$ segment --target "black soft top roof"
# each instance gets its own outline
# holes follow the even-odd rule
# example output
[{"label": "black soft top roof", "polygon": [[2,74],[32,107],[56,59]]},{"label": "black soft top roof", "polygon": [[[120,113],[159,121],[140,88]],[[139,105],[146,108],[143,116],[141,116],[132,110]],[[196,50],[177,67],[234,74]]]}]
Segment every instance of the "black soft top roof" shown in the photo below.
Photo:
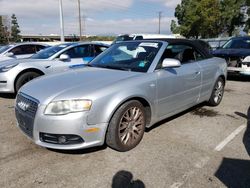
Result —
[{"label": "black soft top roof", "polygon": [[146,40],[150,40],[148,41],[152,40],[163,41],[170,43],[168,44],[184,44],[189,45],[193,47],[201,53],[207,58],[210,58],[214,56],[210,54],[210,50],[208,48],[201,44],[202,43],[198,40],[194,40],[182,39],[176,39],[170,38],[172,39],[168,38],[170,39],[165,38],[161,39],[162,38],[158,39],[144,39]]}]

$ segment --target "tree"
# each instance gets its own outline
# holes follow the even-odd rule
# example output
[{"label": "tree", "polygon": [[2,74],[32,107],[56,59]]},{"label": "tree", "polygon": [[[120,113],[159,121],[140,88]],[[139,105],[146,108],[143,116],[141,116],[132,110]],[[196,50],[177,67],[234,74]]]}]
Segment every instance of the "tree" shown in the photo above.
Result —
[{"label": "tree", "polygon": [[175,16],[178,21],[178,25],[174,22],[171,23],[172,27],[171,26],[171,30],[174,34],[177,31],[184,36],[189,38],[190,37],[199,38],[197,37],[207,38],[216,37],[223,32],[227,32],[231,36],[237,27],[241,25],[242,15],[240,9],[245,0],[182,0],[181,4],[177,5],[175,12]]},{"label": "tree", "polygon": [[247,17],[244,23],[244,31],[247,33],[249,33],[250,27],[250,0],[246,0],[245,4],[246,12],[246,17]]},{"label": "tree", "polygon": [[1,15],[0,17],[0,44],[6,44],[8,41],[7,37],[7,33],[6,28],[3,23],[3,19]]},{"label": "tree", "polygon": [[21,37],[20,34],[19,36],[20,31],[16,16],[14,15],[16,14],[12,14],[11,19],[11,38],[12,42],[16,42],[20,41]]},{"label": "tree", "polygon": [[242,21],[244,16],[241,11],[241,7],[245,4],[245,0],[224,0],[220,2],[221,18],[221,29],[222,33],[228,33],[229,37],[230,35],[231,37],[237,28],[238,27],[242,25]]}]

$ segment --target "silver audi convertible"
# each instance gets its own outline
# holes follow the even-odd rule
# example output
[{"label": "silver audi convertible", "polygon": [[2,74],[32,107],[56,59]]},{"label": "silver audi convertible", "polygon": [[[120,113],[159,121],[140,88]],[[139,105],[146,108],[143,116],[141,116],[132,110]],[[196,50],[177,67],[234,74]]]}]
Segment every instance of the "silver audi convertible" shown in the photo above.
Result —
[{"label": "silver audi convertible", "polygon": [[83,68],[36,79],[24,85],[19,91],[17,95],[15,108],[17,123],[22,132],[40,146],[57,149],[81,149],[106,144],[117,151],[127,151],[135,147],[142,139],[145,129],[166,118],[205,101],[210,106],[217,106],[222,100],[227,73],[227,65],[225,60],[211,56],[198,42],[181,39],[163,39],[161,40],[146,40],[126,42],[115,44],[94,59]]}]

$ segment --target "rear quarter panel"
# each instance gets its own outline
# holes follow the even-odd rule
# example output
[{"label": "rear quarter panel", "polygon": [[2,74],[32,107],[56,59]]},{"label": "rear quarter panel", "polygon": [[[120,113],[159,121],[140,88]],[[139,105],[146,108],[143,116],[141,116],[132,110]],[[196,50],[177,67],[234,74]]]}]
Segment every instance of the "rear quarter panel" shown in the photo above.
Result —
[{"label": "rear quarter panel", "polygon": [[225,60],[221,58],[214,57],[201,61],[198,62],[198,63],[201,68],[202,76],[202,85],[200,94],[200,98],[199,102],[201,102],[209,100],[210,97],[215,83],[217,79],[221,76],[223,76],[226,80],[227,74],[227,64]]}]

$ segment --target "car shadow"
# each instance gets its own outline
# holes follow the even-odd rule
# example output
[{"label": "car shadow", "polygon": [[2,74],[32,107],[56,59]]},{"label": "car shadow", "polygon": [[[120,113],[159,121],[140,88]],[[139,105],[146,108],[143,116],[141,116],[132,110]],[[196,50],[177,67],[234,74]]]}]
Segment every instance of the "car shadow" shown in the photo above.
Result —
[{"label": "car shadow", "polygon": [[0,98],[11,99],[15,99],[16,98],[16,94],[6,93],[0,93]]},{"label": "car shadow", "polygon": [[203,103],[201,103],[184,111],[170,117],[156,123],[155,124],[148,128],[146,128],[145,132],[149,132],[154,129],[155,129],[160,126],[171,121],[184,115],[188,113],[193,113],[191,114],[196,115],[200,117],[206,116],[211,117],[212,117],[220,115],[219,113],[211,109],[212,110],[209,110],[202,107],[208,106],[206,102]]},{"label": "car shadow", "polygon": [[233,81],[237,81],[248,82],[250,81],[250,76],[238,75],[228,75],[227,80]]},{"label": "car shadow", "polygon": [[[226,187],[235,188],[249,188],[250,184],[250,160],[233,159],[227,158],[223,158],[223,159],[218,169],[215,174],[216,177],[222,182],[223,182]],[[250,157],[250,108],[249,106],[247,113],[248,114],[246,114],[239,112],[235,112],[235,114],[239,116],[247,119],[247,127],[243,137],[243,143],[248,154]]]},{"label": "car shadow", "polygon": [[145,184],[140,180],[133,180],[133,174],[131,172],[123,170],[119,171],[113,176],[112,182],[112,186],[110,187],[115,188],[145,188]]},{"label": "car shadow", "polygon": [[69,150],[60,150],[48,148],[47,149],[53,152],[63,154],[76,155],[80,155],[93,153],[101,151],[106,149],[107,147],[108,146],[104,144],[103,146],[99,146],[90,148],[83,149]]},{"label": "car shadow", "polygon": [[247,125],[246,130],[243,137],[243,143],[249,156],[250,156],[250,105],[246,114],[239,112],[235,112],[235,114],[246,119],[247,119]]},{"label": "car shadow", "polygon": [[215,173],[214,175],[227,187],[234,188],[249,188],[250,184],[250,161],[248,160],[235,159],[227,158],[223,158],[223,159],[219,167]]}]

